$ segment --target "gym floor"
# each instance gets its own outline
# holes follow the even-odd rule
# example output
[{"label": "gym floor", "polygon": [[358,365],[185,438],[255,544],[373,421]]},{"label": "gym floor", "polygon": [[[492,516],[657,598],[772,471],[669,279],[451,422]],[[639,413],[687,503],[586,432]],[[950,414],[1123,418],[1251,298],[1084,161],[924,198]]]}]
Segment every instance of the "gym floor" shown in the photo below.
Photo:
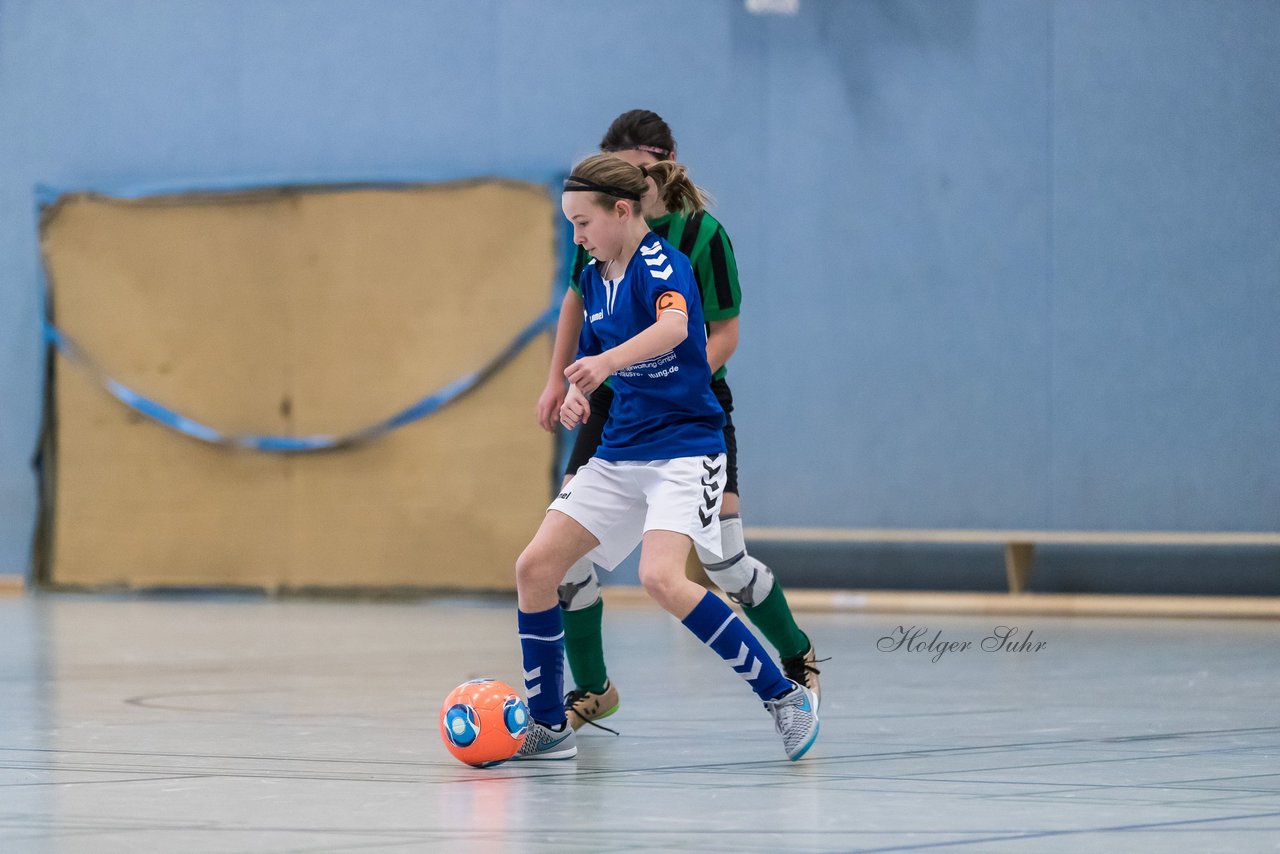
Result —
[{"label": "gym floor", "polygon": [[623,698],[620,712],[604,722],[619,732],[583,731],[577,760],[468,769],[444,752],[437,730],[438,705],[455,684],[483,674],[520,686],[512,600],[504,597],[381,602],[190,595],[31,594],[0,599],[0,851],[13,852],[597,852],[601,851],[854,852],[1280,851],[1280,624],[1276,621],[955,617],[803,612],[798,615],[824,657],[821,737],[808,758],[788,763],[770,719],[739,677],[654,604],[615,604],[606,607],[607,658]]}]

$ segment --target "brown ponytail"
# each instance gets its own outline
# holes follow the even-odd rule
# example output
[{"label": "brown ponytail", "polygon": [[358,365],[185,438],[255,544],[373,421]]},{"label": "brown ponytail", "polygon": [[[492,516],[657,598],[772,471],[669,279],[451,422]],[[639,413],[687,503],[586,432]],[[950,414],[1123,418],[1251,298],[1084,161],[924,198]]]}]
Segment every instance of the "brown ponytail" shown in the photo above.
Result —
[{"label": "brown ponytail", "polygon": [[685,166],[674,161],[661,161],[644,167],[649,177],[653,177],[658,189],[659,198],[667,211],[689,213],[705,210],[710,201],[708,195],[690,179]]}]

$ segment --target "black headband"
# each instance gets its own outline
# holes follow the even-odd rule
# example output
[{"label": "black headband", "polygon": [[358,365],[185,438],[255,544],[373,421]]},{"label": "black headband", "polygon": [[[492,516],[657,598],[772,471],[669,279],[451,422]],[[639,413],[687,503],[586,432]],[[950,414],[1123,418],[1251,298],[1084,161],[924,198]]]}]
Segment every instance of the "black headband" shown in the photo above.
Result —
[{"label": "black headband", "polygon": [[609,153],[615,153],[619,151],[630,150],[644,151],[653,154],[663,160],[675,160],[675,151],[656,146],[641,144],[627,145],[617,146],[601,149]]},{"label": "black headband", "polygon": [[600,192],[612,196],[637,202],[641,200],[641,194],[623,188],[599,184],[577,176],[571,176],[565,180],[563,192],[584,191]]}]

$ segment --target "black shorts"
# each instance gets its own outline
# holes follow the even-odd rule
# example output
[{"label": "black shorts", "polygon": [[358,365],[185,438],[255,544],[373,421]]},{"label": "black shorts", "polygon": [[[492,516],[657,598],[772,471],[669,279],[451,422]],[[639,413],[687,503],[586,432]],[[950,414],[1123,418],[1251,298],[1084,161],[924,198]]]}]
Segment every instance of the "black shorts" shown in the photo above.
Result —
[{"label": "black shorts", "polygon": [[[614,396],[613,388],[603,385],[590,395],[591,414],[587,422],[578,428],[565,474],[572,475],[593,456],[601,443],[603,431]],[[732,394],[725,378],[712,380],[711,387],[725,414],[723,433],[726,446],[727,466],[727,480],[724,491],[738,495],[736,437],[731,415],[733,410]]]},{"label": "black shorts", "polygon": [[566,467],[565,475],[573,475],[593,457],[602,440],[602,434],[615,393],[610,386],[601,384],[589,397],[590,413],[588,420],[577,428],[570,457]]}]

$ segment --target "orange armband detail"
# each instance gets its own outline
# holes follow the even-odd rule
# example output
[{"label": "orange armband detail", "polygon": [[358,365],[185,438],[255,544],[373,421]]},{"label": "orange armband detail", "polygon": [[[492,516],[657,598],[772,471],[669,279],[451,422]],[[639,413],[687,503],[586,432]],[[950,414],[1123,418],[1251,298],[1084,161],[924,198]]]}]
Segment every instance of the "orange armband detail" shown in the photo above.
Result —
[{"label": "orange armband detail", "polygon": [[656,316],[660,317],[665,310],[676,310],[688,316],[687,304],[684,297],[679,292],[673,291],[668,291],[659,296],[656,305]]}]

